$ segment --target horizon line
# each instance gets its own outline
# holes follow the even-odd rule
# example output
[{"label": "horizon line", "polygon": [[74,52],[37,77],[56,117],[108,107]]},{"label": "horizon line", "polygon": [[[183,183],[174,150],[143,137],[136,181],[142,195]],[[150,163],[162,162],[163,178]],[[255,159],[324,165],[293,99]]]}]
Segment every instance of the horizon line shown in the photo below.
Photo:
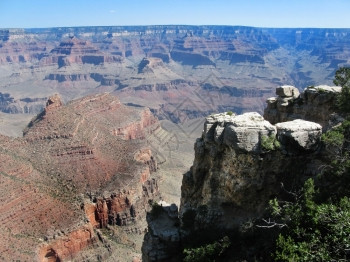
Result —
[{"label": "horizon line", "polygon": [[260,26],[238,25],[213,24],[197,24],[199,25],[191,24],[151,24],[147,25],[83,25],[65,26],[61,26],[39,27],[0,27],[0,30],[4,30],[25,29],[44,29],[67,28],[71,28],[94,27],[158,27],[170,26],[199,27],[234,27],[256,28],[261,29],[350,29],[350,27],[278,27]]}]

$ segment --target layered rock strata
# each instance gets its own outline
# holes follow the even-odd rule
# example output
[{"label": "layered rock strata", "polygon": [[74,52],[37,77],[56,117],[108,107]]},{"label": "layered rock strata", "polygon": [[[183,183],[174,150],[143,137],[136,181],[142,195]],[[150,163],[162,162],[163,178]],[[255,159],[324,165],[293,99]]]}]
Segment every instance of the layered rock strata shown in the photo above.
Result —
[{"label": "layered rock strata", "polygon": [[[198,117],[204,117],[214,112],[233,111],[238,113],[254,111],[262,113],[264,108],[264,101],[273,94],[275,86],[286,82],[299,87],[309,86],[319,82],[331,84],[335,69],[350,63],[349,40],[349,29],[276,29],[235,26],[197,26],[166,25],[162,26],[124,26],[24,29],[0,29],[0,91],[14,97],[14,101],[7,101],[8,106],[0,107],[0,111],[15,113],[37,113],[44,107],[45,101],[32,101],[46,97],[55,92],[60,93],[66,102],[96,92],[115,92],[124,103],[131,103],[148,107],[159,117],[181,122]],[[32,98],[23,104],[21,99]],[[317,70],[309,71],[317,65]]]},{"label": "layered rock strata", "polygon": [[69,66],[74,63],[87,64],[99,65],[108,62],[121,62],[122,58],[119,56],[107,55],[101,52],[98,48],[94,47],[91,43],[85,40],[78,39],[75,37],[70,37],[70,39],[61,42],[58,47],[51,50],[50,54],[46,58],[42,59],[42,63],[47,64],[56,64],[60,67]]},{"label": "layered rock strata", "polygon": [[[14,256],[20,260],[27,261],[65,261],[73,259],[86,249],[98,247],[108,255],[113,253],[102,234],[96,230],[115,225],[123,226],[132,225],[144,218],[149,207],[149,201],[159,197],[158,185],[154,174],[157,170],[157,163],[146,141],[147,137],[160,127],[157,120],[148,109],[124,106],[116,97],[109,94],[101,94],[82,98],[64,105],[57,94],[49,98],[44,111],[32,120],[21,138],[14,139],[0,135],[0,196],[3,204],[0,218],[1,224],[0,229],[4,234],[0,244],[1,258],[7,261]],[[98,260],[98,254],[92,252],[94,259]],[[122,134],[115,134],[118,129]]]}]

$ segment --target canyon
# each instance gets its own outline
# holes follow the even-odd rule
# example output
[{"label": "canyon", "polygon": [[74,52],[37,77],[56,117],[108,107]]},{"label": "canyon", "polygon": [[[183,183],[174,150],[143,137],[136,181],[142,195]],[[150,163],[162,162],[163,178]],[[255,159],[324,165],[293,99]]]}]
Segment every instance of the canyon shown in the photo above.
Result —
[{"label": "canyon", "polygon": [[339,66],[349,64],[350,54],[349,45],[350,33],[349,29],[287,29],[257,28],[238,26],[123,26],[22,29],[0,29],[0,111],[7,113],[39,113],[44,107],[47,98],[54,93],[59,93],[65,102],[93,93],[110,92],[116,94],[122,102],[148,107],[160,120],[165,119],[178,123],[219,112],[232,111],[239,113],[252,111],[263,112],[266,98],[273,96],[275,87],[284,84],[296,86],[300,91],[307,86],[331,83],[335,71]]},{"label": "canyon", "polygon": [[[331,85],[337,67],[350,64],[350,29],[281,29],[234,26],[130,26],[12,29],[0,29],[0,197],[3,203],[0,214],[2,238],[0,245],[0,260],[43,261],[140,261],[142,244],[142,260],[147,261],[177,261],[182,244],[190,234],[188,230],[183,230],[184,216],[190,217],[190,223],[196,230],[211,229],[213,224],[220,233],[235,230],[245,222],[261,217],[268,200],[281,193],[280,182],[290,186],[314,174],[321,164],[318,160],[320,134],[344,119],[334,113],[335,96],[341,90]],[[265,150],[261,144],[264,136],[276,138],[282,146],[282,150]],[[152,217],[152,207],[161,202],[162,211],[159,217]],[[304,169],[304,177],[293,177],[294,169]]]}]

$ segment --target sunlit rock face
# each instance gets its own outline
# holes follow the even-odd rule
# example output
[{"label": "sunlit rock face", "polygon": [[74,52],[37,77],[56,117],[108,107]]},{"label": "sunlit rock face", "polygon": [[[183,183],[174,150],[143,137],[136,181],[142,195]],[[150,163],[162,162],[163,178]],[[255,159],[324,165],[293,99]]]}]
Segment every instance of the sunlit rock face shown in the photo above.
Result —
[{"label": "sunlit rock face", "polygon": [[[66,102],[92,93],[103,92],[115,92],[123,103],[130,103],[149,107],[158,118],[179,122],[220,112],[233,111],[240,114],[246,112],[258,112],[262,114],[265,107],[265,100],[274,95],[275,88],[285,83],[296,88],[300,91],[309,86],[315,86],[321,83],[331,85],[335,70],[340,66],[349,64],[350,58],[349,29],[276,29],[235,26],[166,26],[128,26],[56,28],[42,29],[4,29],[0,31],[0,83],[1,93],[10,95],[3,105],[0,97],[0,111],[10,113],[38,113],[44,108],[47,97],[54,93],[59,93]],[[279,104],[285,106],[289,100],[289,93],[281,94]]]}]

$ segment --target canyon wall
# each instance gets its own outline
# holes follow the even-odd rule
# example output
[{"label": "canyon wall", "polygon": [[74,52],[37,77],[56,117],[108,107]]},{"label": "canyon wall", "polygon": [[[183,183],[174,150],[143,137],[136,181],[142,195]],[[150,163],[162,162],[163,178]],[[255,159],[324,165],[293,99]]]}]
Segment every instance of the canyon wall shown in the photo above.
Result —
[{"label": "canyon wall", "polygon": [[135,234],[142,235],[144,229],[141,222],[145,220],[146,212],[149,208],[149,202],[159,198],[158,180],[155,174],[158,168],[156,160],[147,142],[147,138],[160,127],[159,123],[147,108],[124,106],[115,96],[108,94],[91,95],[65,104],[57,94],[48,99],[44,111],[31,120],[22,138],[0,137],[0,171],[1,175],[0,188],[0,196],[3,204],[0,218],[2,231],[4,235],[1,241],[1,258],[7,261],[15,256],[17,260],[44,261],[62,261],[88,259],[99,260],[114,256],[113,242],[109,241],[103,232],[112,226],[129,227]]},{"label": "canyon wall", "polygon": [[265,100],[273,95],[276,86],[286,83],[297,87],[300,91],[305,87],[321,83],[330,84],[336,69],[341,66],[350,64],[349,47],[349,29],[276,29],[233,26],[113,26],[103,27],[48,28],[38,29],[0,29],[0,111],[10,113],[39,113],[44,106],[47,98],[53,93],[59,93],[66,102],[92,93],[105,92],[115,92],[122,102],[149,107],[153,113],[161,119],[168,119],[174,122],[180,122],[218,112],[231,111],[239,113],[253,111],[262,113],[265,107]]},{"label": "canyon wall", "polygon": [[[327,121],[333,118],[340,118],[334,111],[334,97],[340,91],[336,88],[326,86],[311,88],[300,94],[296,88],[289,86],[283,86],[277,89],[278,98],[268,100],[269,105],[265,112],[266,120],[259,114],[254,112],[237,115],[231,113],[212,114],[206,118],[202,135],[194,144],[195,154],[194,162],[190,170],[184,174],[181,189],[181,200],[178,226],[169,226],[169,230],[157,226],[156,219],[149,221],[149,231],[145,237],[143,251],[144,261],[165,261],[175,256],[178,262],[181,257],[175,247],[169,251],[169,247],[177,246],[177,250],[186,247],[186,241],[192,240],[200,241],[210,237],[211,232],[218,238],[225,235],[229,235],[236,246],[236,259],[253,259],[257,252],[240,246],[239,240],[245,226],[262,218],[270,200],[277,196],[283,195],[295,188],[308,178],[313,177],[321,172],[323,155],[320,139],[323,131],[333,123]],[[283,120],[277,123],[269,123],[268,119]],[[289,106],[288,114],[284,110],[284,106]],[[173,232],[170,236],[162,232]],[[302,119],[306,114],[308,121]],[[277,106],[270,105],[272,100]],[[287,100],[287,105],[280,105]],[[317,108],[319,113],[314,114]],[[317,91],[320,87],[322,91]],[[283,110],[279,111],[282,106]]]}]

